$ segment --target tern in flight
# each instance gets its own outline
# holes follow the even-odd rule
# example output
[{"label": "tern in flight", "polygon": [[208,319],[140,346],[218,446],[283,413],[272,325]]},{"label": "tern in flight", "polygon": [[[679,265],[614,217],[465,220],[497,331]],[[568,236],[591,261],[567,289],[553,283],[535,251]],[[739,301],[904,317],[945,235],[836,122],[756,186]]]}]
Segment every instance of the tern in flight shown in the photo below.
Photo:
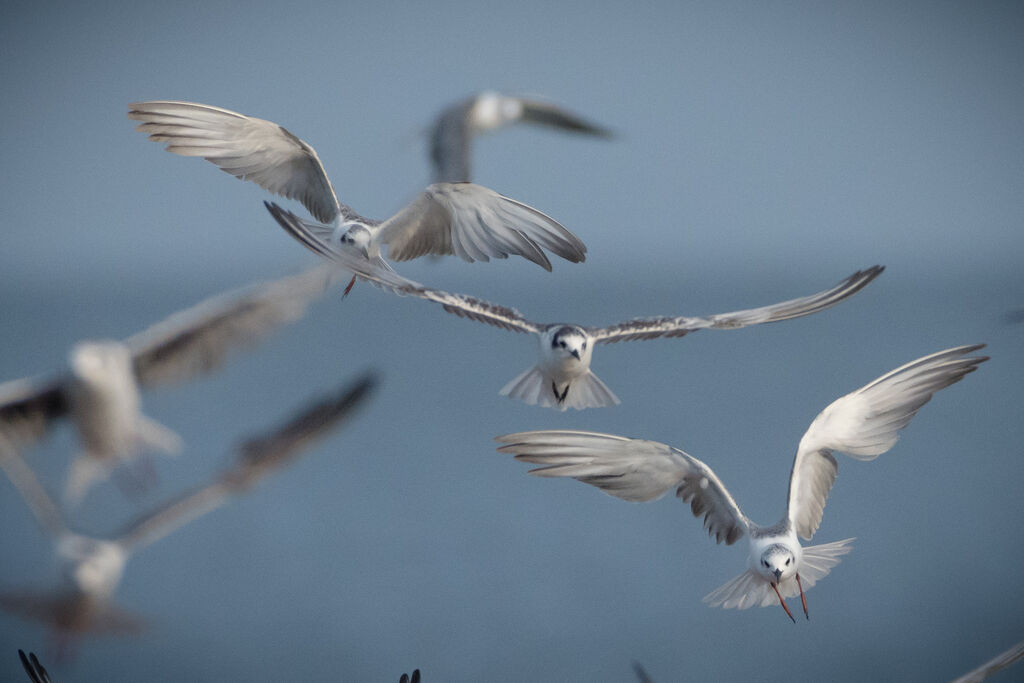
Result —
[{"label": "tern in flight", "polygon": [[694,516],[703,516],[708,534],[729,545],[747,535],[749,545],[748,570],[704,597],[708,605],[742,609],[773,604],[776,598],[794,622],[784,599],[800,595],[804,616],[808,616],[804,592],[825,576],[850,549],[851,539],[802,548],[797,536],[809,541],[818,528],[838,467],[833,452],[842,452],[860,460],[871,460],[893,448],[901,431],[934,393],[960,380],[988,358],[968,355],[985,345],[950,348],[915,360],[834,401],[815,418],[800,441],[792,467],[786,512],[778,523],[764,528],[747,518],[713,471],[703,462],[678,449],[658,442],[580,431],[536,431],[499,436],[499,451],[514,454],[516,459],[541,466],[529,472],[541,477],[571,477],[632,503],[656,500],[673,488],[680,499],[690,504]]},{"label": "tern in flight", "polygon": [[531,321],[512,308],[495,305],[470,297],[425,287],[390,270],[379,268],[309,230],[304,222],[292,213],[272,203],[266,203],[268,210],[284,229],[307,248],[376,285],[401,295],[410,295],[438,303],[450,313],[513,331],[535,334],[539,341],[539,361],[507,384],[500,393],[528,404],[559,409],[601,407],[619,403],[618,397],[589,369],[595,345],[663,337],[680,337],[700,329],[731,329],[801,317],[829,308],[859,291],[883,271],[884,267],[878,265],[856,272],[831,288],[808,296],[758,308],[702,317],[668,317],[636,319],[601,328],[561,323],[544,324]]},{"label": "tern in flight", "polygon": [[448,106],[435,119],[430,137],[430,156],[434,171],[434,182],[469,182],[471,178],[472,139],[477,135],[519,122],[604,138],[612,137],[611,131],[553,103],[538,99],[508,95],[493,91],[484,91]]},{"label": "tern in flight", "polygon": [[84,341],[72,347],[68,372],[55,378],[25,378],[0,384],[0,429],[23,446],[44,436],[60,417],[69,416],[77,430],[83,452],[71,464],[66,491],[68,502],[78,501],[97,479],[105,477],[114,466],[131,460],[142,450],[154,449],[175,454],[182,446],[177,434],[141,413],[140,389],[187,380],[214,370],[231,350],[246,346],[280,326],[302,317],[311,302],[322,295],[337,278],[337,269],[325,264],[288,277],[212,297],[124,340]]},{"label": "tern in flight", "polygon": [[371,394],[375,381],[372,374],[367,374],[333,394],[316,401],[270,432],[244,441],[237,450],[236,460],[211,482],[181,495],[130,523],[123,531],[108,539],[89,537],[71,531],[66,525],[59,509],[18,453],[13,443],[0,432],[0,466],[24,498],[43,530],[53,538],[63,581],[63,588],[52,592],[24,591],[0,593],[0,609],[51,625],[61,647],[67,644],[67,638],[86,633],[135,633],[144,625],[141,619],[114,606],[112,600],[126,563],[132,554],[195,519],[223,505],[233,496],[248,490],[259,480],[293,461],[317,441],[325,437]]},{"label": "tern in flight", "polygon": [[300,201],[318,222],[308,222],[305,226],[333,241],[337,246],[349,248],[382,267],[388,267],[381,254],[382,245],[387,245],[390,260],[402,261],[429,254],[454,254],[467,261],[487,261],[512,255],[520,255],[550,271],[552,266],[543,249],[572,262],[583,262],[587,250],[583,243],[555,220],[525,204],[473,183],[438,183],[428,186],[414,201],[384,222],[365,218],[340,201],[314,148],[276,123],[203,104],[175,101],[149,101],[130,104],[129,118],[141,122],[136,128],[154,141],[166,144],[167,151],[186,156],[201,156],[239,179],[252,181],[272,193]]}]

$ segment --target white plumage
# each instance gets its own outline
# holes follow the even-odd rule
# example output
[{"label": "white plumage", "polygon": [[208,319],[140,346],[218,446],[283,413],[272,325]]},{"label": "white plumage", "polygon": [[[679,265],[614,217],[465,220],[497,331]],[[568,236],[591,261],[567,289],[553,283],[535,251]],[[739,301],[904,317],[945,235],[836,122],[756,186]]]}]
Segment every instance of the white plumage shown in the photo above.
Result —
[{"label": "white plumage", "polygon": [[499,436],[499,451],[515,454],[516,459],[541,466],[529,472],[541,477],[572,477],[626,501],[641,502],[658,499],[674,487],[679,498],[690,504],[694,516],[702,517],[705,528],[719,542],[730,544],[745,536],[749,540],[748,570],[704,597],[708,605],[739,609],[772,604],[776,596],[790,614],[783,599],[800,595],[828,573],[850,549],[850,539],[814,546],[802,547],[797,536],[810,540],[817,528],[838,467],[832,451],[845,452],[860,459],[871,459],[893,447],[900,432],[935,392],[956,382],[988,358],[968,355],[984,345],[955,347],[915,360],[834,401],[816,417],[801,440],[793,464],[786,512],[781,520],[771,527],[761,527],[747,518],[714,472],[704,463],[682,451],[662,443],[589,432],[569,431],[536,431]]}]

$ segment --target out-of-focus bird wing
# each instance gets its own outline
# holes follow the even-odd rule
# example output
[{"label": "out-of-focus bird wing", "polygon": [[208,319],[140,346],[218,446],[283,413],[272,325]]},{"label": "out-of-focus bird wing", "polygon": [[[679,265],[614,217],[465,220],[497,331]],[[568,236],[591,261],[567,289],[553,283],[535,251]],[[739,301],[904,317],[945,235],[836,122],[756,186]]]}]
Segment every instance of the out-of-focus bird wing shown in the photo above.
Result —
[{"label": "out-of-focus bird wing", "polygon": [[365,375],[335,394],[314,403],[270,433],[247,440],[240,448],[237,462],[209,484],[198,487],[143,515],[132,522],[116,536],[116,542],[132,550],[152,543],[191,521],[223,505],[230,496],[245,490],[261,478],[293,461],[299,454],[339,425],[343,418],[347,416],[369,396],[375,381],[371,375]]},{"label": "out-of-focus bird wing", "polygon": [[430,156],[434,171],[434,182],[469,182],[471,175],[471,132],[468,118],[477,98],[472,97],[454,104],[443,110],[436,119],[430,137]]},{"label": "out-of-focus bird wing", "polygon": [[23,460],[14,443],[0,431],[0,467],[18,491],[44,531],[55,539],[69,532],[59,508],[43,487],[34,473]]},{"label": "out-of-focus bird wing", "polygon": [[993,674],[998,672],[1008,667],[1018,661],[1024,658],[1024,640],[1013,646],[977,668],[955,679],[952,683],[979,683]]},{"label": "out-of-focus bird wing", "polygon": [[208,299],[190,308],[173,315],[124,341],[132,353],[135,373],[138,384],[143,387],[187,380],[215,370],[229,352],[252,344],[278,327],[301,318],[310,303],[322,295],[337,279],[336,269],[320,266],[275,281],[253,285]]},{"label": "out-of-focus bird wing", "polygon": [[0,385],[0,430],[18,443],[24,444],[32,442],[44,436],[51,426],[53,421],[66,415],[69,410],[69,403],[65,391],[65,380],[43,380],[35,378],[24,378],[6,382]]}]

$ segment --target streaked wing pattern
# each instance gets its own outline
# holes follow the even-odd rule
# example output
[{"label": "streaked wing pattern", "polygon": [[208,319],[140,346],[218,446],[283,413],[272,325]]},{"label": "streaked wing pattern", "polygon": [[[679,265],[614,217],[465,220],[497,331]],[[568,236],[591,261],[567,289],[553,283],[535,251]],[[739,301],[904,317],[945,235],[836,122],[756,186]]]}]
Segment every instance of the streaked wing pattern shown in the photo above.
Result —
[{"label": "streaked wing pattern", "polygon": [[631,502],[643,502],[658,499],[675,486],[678,497],[689,504],[695,517],[703,516],[704,527],[720,543],[732,544],[747,532],[748,521],[726,488],[707,465],[682,451],[661,443],[592,432],[547,430],[511,434],[497,437],[500,452],[513,453],[516,459],[543,466],[529,471],[531,475],[546,477],[571,477],[596,487],[608,494]]},{"label": "streaked wing pattern", "polygon": [[313,148],[278,124],[225,109],[197,103],[177,101],[148,101],[131,103],[128,118],[142,122],[136,127],[154,142],[165,142],[167,151],[181,155],[202,157],[241,180],[251,180],[268,191],[301,202],[320,222],[331,223],[338,214],[339,203],[322,164]]},{"label": "streaked wing pattern", "polygon": [[314,253],[331,260],[337,265],[380,287],[399,295],[410,295],[440,304],[449,313],[512,331],[539,334],[543,326],[526,319],[515,309],[493,304],[471,297],[429,288],[401,276],[394,272],[377,267],[365,259],[343,248],[333,246],[316,237],[297,216],[273,203],[265,202],[268,211],[285,230]]},{"label": "streaked wing pattern", "polygon": [[585,261],[586,247],[577,237],[552,218],[533,208],[484,187],[470,183],[438,183],[430,186],[414,201],[381,226],[380,241],[388,245],[388,257],[399,262],[427,254],[454,254],[467,261],[487,261],[491,258],[506,258],[510,255],[520,255],[550,271],[552,266],[540,247],[545,247],[557,255],[572,262]]},{"label": "streaked wing pattern", "polygon": [[747,326],[784,320],[812,314],[833,306],[861,290],[884,270],[884,266],[876,266],[858,271],[831,288],[812,295],[763,307],[703,317],[668,317],[637,319],[602,328],[587,328],[597,343],[613,343],[623,341],[653,339],[661,337],[680,337],[699,329],[735,329]]}]

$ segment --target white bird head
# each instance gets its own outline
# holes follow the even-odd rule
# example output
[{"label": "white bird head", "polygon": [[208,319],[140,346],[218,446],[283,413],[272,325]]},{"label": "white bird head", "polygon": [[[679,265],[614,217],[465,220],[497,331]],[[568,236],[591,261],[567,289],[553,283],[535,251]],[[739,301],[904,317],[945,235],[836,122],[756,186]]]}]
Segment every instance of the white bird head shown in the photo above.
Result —
[{"label": "white bird head", "polygon": [[518,119],[522,116],[523,104],[518,98],[505,96],[493,91],[486,91],[477,96],[470,115],[471,125],[479,131],[491,130]]},{"label": "white bird head", "polygon": [[338,244],[342,247],[353,251],[365,258],[369,258],[370,254],[371,238],[371,234],[368,228],[361,223],[355,222],[348,222],[340,225],[335,231],[334,235]]},{"label": "white bird head", "polygon": [[556,329],[551,338],[551,348],[554,355],[564,359],[572,357],[579,361],[588,363],[590,355],[588,336],[583,330],[575,326],[564,325]]},{"label": "white bird head", "polygon": [[80,592],[102,598],[108,598],[112,596],[122,576],[127,557],[127,553],[121,545],[115,542],[90,538],[73,534],[66,534],[58,541],[56,551],[61,564],[61,570],[64,578]]},{"label": "white bird head", "polygon": [[124,344],[114,341],[89,341],[76,344],[70,354],[70,366],[75,376],[92,383],[109,382],[111,377],[121,377],[130,376],[132,364],[131,353]]},{"label": "white bird head", "polygon": [[783,544],[776,543],[769,546],[763,551],[759,563],[758,570],[765,578],[776,585],[796,575],[797,571],[797,560],[793,550]]}]

